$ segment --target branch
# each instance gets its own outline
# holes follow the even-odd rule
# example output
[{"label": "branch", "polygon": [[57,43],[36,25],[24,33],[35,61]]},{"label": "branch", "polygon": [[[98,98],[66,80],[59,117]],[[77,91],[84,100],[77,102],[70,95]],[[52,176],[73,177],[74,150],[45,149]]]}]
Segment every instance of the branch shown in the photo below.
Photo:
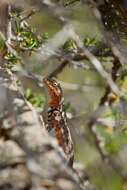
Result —
[{"label": "branch", "polygon": [[49,79],[51,77],[57,76],[60,72],[62,72],[65,67],[69,64],[69,60],[65,59],[59,66],[48,75]]}]

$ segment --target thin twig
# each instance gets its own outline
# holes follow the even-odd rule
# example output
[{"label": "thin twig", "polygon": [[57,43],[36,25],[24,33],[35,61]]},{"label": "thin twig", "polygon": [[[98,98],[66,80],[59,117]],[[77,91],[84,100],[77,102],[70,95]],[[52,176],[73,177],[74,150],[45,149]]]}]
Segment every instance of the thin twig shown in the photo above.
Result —
[{"label": "thin twig", "polygon": [[93,65],[101,76],[105,79],[108,85],[114,93],[118,95],[119,96],[121,96],[122,95],[120,90],[118,88],[114,81],[113,81],[111,76],[103,69],[102,65],[98,59],[91,53],[86,49],[85,52],[86,57],[88,58],[91,63],[92,65],[93,63]]},{"label": "thin twig", "polygon": [[[117,74],[119,70],[122,65],[121,64],[117,58],[115,58],[113,62],[112,73],[112,78],[114,82],[116,81],[118,76],[117,75]],[[100,104],[100,106],[105,104],[107,101],[109,93],[110,95],[111,89],[109,85],[107,85],[106,88],[104,96],[101,98],[100,102],[99,106]]]},{"label": "thin twig", "polygon": [[62,72],[64,68],[68,65],[69,61],[70,60],[65,59],[67,60],[65,60],[53,71],[46,77],[50,77],[49,78],[56,76],[61,72]]},{"label": "thin twig", "polygon": [[30,12],[22,18],[21,18],[20,22],[24,22],[23,21],[28,19],[35,14],[37,10],[33,9],[34,10],[30,10]]},{"label": "thin twig", "polygon": [[55,77],[61,72],[62,72],[65,67],[70,63],[72,62],[70,61],[80,61],[86,59],[86,57],[84,53],[79,53],[81,54],[77,54],[73,56],[71,56],[68,58],[64,58],[64,59],[60,65],[51,72],[48,76],[49,77]]}]

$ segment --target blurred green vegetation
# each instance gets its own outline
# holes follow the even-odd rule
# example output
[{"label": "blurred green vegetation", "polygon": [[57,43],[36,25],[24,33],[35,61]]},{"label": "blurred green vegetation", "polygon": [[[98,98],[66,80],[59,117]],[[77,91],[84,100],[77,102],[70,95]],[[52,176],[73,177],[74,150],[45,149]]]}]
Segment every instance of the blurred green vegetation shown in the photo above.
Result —
[{"label": "blurred green vegetation", "polygon": [[[99,101],[103,94],[106,85],[105,82],[97,72],[93,69],[85,70],[81,68],[77,68],[75,69],[70,66],[68,66],[58,75],[58,79],[66,83],[74,84],[78,84],[80,87],[76,90],[74,90],[63,88],[64,92],[65,102],[65,109],[67,112],[74,113],[78,115],[85,113],[90,113],[97,108]],[[121,177],[109,167],[106,163],[102,162],[99,154],[96,149],[95,143],[85,123],[83,123],[79,126],[76,127],[84,129],[84,135],[82,139],[77,134],[77,138],[75,140],[75,145],[76,159],[82,162],[85,166],[91,178],[92,183],[100,190],[123,190],[123,181]],[[44,41],[49,39],[57,32],[62,28],[62,23],[55,17],[50,13],[45,10],[35,13],[28,22],[31,27],[30,31],[28,26],[26,25],[23,27],[17,24],[17,36],[23,39],[17,43],[15,41],[15,46],[18,47],[17,52],[22,48],[30,50],[35,51],[39,48]],[[77,33],[80,35],[86,47],[90,47],[96,45],[98,45],[102,38],[102,35],[100,31],[97,23],[89,8],[78,3],[65,8],[65,14],[69,15],[69,19],[72,20]],[[118,153],[121,148],[127,143],[127,133],[123,133],[108,131],[107,128],[97,125],[97,133],[103,137],[105,144],[105,150],[109,153],[114,155]],[[49,67],[43,64],[41,65],[35,64],[34,58],[29,64],[26,60],[26,67],[29,71],[29,66],[33,65],[33,72],[40,74],[45,75],[58,66],[59,62],[55,59],[51,58],[50,62]],[[42,108],[45,102],[44,95],[33,92],[29,87],[25,89],[25,96],[27,100],[31,102],[33,106]],[[64,52],[72,51],[77,49],[77,45],[74,40],[70,39],[63,45]],[[14,64],[16,64],[19,60],[18,55],[17,57],[13,54],[8,52],[5,56],[5,59]],[[0,42],[0,47],[4,53],[5,43],[3,39]],[[105,118],[110,116],[114,120],[114,113],[110,112],[105,113]],[[91,64],[87,61],[82,62],[87,65],[91,66]],[[112,66],[111,65],[108,61],[108,65],[105,66],[109,68]],[[84,90],[82,90],[81,86],[85,86]],[[104,60],[103,56],[102,58],[103,62]]]},{"label": "blurred green vegetation", "polygon": [[31,92],[33,91],[29,88],[27,88],[24,95],[25,95],[26,99],[30,102],[31,102],[31,103],[33,106],[38,108],[38,107],[42,108],[44,105],[45,101],[45,97],[41,94],[35,93],[37,92]]}]

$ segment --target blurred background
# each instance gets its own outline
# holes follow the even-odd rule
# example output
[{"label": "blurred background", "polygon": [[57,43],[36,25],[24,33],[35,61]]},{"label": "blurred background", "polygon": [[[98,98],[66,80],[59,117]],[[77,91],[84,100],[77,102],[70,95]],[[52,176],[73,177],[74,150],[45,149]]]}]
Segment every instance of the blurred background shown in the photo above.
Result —
[{"label": "blurred background", "polygon": [[[89,61],[80,61],[80,65],[87,65],[84,69],[74,63],[73,65],[69,64],[58,74],[57,78],[61,85],[63,90],[65,100],[65,104],[68,118],[68,122],[71,129],[75,147],[75,160],[80,162],[84,165],[87,172],[90,177],[92,183],[100,190],[126,190],[127,188],[126,183],[121,173],[126,175],[126,165],[125,161],[127,156],[126,143],[126,137],[124,142],[121,147],[121,139],[118,143],[115,138],[109,138],[112,132],[109,128],[104,134],[99,127],[102,138],[107,138],[108,140],[107,149],[109,152],[112,159],[116,162],[120,172],[116,172],[111,165],[103,161],[96,147],[95,141],[88,126],[88,120],[91,115],[98,107],[100,99],[104,94],[106,84],[105,80],[101,77],[93,66]],[[45,2],[28,0],[29,1],[21,1],[13,2],[13,5],[17,6],[25,14],[32,10],[37,10],[27,21],[37,35],[45,35],[47,42],[51,40],[68,24],[74,29],[75,33],[79,36],[82,41],[93,39],[97,42],[103,41],[103,35],[96,19],[90,7],[78,1],[63,8],[63,5],[58,1],[43,1]],[[32,73],[38,77],[42,78],[52,72],[60,63],[59,55],[61,52],[61,43],[56,50],[56,55],[54,52],[45,59],[45,53],[41,54],[41,56],[37,56],[37,52],[34,52],[32,55],[24,54],[23,59],[24,64],[22,68],[19,69],[17,64],[15,70],[18,70],[24,88],[27,92],[28,97],[29,97],[28,93],[36,92],[40,96],[45,96],[44,93],[43,88],[35,87],[33,82],[29,81],[25,72]],[[112,65],[112,59],[110,56],[104,60],[105,57],[99,58],[107,72],[110,73]],[[109,109],[105,114],[112,116],[112,110]],[[68,30],[65,30],[62,35],[67,35]],[[126,91],[126,79],[123,87]],[[71,37],[67,37],[65,41],[63,40],[63,44]],[[42,102],[43,107],[45,103],[45,97]],[[121,105],[119,101],[117,108]],[[119,164],[125,162],[122,166]],[[122,140],[124,137],[121,137]]]}]

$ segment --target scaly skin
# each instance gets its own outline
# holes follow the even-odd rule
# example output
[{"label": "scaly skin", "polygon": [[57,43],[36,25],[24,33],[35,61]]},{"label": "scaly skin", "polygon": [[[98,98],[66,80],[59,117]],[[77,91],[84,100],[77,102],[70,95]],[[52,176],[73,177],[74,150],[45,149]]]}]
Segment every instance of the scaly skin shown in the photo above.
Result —
[{"label": "scaly skin", "polygon": [[48,115],[47,124],[48,124],[47,128],[48,132],[52,132],[54,129],[55,135],[55,136],[60,147],[61,147],[65,154],[67,158],[69,165],[72,166],[73,164],[74,153],[73,152],[73,144],[69,128],[68,127],[66,120],[66,115],[64,111],[63,110],[63,95],[62,90],[59,84],[54,79],[46,78],[43,81],[48,91],[49,97],[50,95],[50,100],[48,103]]}]

